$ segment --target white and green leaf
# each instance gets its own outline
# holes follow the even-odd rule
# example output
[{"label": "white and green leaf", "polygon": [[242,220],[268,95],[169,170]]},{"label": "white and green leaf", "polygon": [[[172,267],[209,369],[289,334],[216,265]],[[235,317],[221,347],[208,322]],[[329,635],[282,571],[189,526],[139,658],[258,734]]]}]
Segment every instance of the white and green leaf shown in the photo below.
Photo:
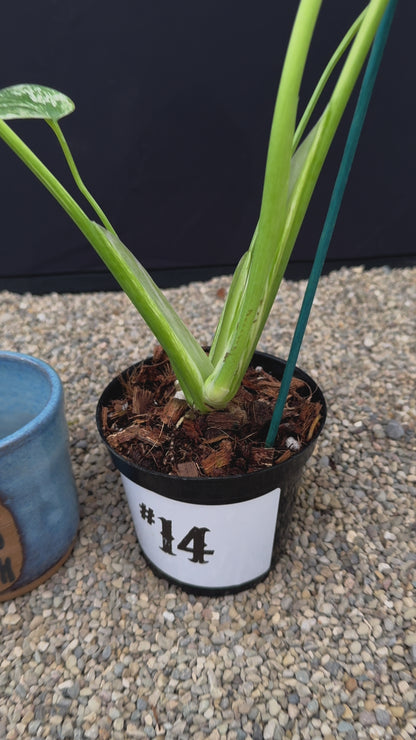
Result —
[{"label": "white and green leaf", "polygon": [[0,90],[0,119],[4,120],[21,119],[49,119],[53,121],[57,121],[73,112],[76,106],[69,97],[62,93],[51,88],[39,85],[29,84],[20,84],[13,86],[7,87]]}]

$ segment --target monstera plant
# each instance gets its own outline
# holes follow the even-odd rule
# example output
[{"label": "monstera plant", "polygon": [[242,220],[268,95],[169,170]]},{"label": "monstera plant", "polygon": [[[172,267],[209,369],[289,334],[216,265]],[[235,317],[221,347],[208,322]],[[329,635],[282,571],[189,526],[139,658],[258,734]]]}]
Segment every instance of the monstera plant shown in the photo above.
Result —
[{"label": "monstera plant", "polygon": [[[139,311],[165,350],[188,403],[202,413],[226,407],[236,393],[253,354],[275,298],[326,156],[386,8],[389,0],[371,0],[352,25],[330,59],[304,112],[297,124],[299,92],[311,40],[322,2],[318,0],[300,0],[281,76],[271,130],[260,213],[250,246],[239,262],[208,355],[201,347],[137,259],[120,240],[115,230],[82,181],[58,121],[74,110],[74,104],[66,95],[40,85],[25,84],[8,87],[0,91],[0,136],[47,188],[77,225]],[[79,189],[97,215],[100,223],[93,220],[38,158],[7,124],[6,119],[40,118],[45,120],[57,138]],[[317,103],[328,80],[348,50],[346,57],[325,107],[312,127],[305,133]]]}]

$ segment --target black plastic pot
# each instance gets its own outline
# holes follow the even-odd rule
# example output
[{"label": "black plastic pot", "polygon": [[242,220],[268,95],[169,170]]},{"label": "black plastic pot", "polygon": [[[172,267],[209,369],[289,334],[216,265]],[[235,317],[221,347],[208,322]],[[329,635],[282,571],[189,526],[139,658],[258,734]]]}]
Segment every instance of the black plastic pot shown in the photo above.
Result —
[{"label": "black plastic pot", "polygon": [[[116,467],[120,471],[142,552],[153,570],[159,575],[193,593],[220,594],[243,590],[264,579],[283,550],[303,469],[312,452],[326,417],[326,403],[321,390],[305,372],[297,368],[294,375],[306,381],[313,392],[313,400],[322,403],[322,421],[315,438],[301,451],[282,463],[250,474],[217,478],[194,478],[174,476],[156,472],[140,467],[114,451],[104,438],[101,421],[103,409],[111,400],[122,397],[122,379],[132,371],[133,365],[111,382],[104,391],[97,405],[97,427]],[[259,365],[278,379],[282,378],[285,362],[265,353],[255,352],[252,363],[255,367]]]}]

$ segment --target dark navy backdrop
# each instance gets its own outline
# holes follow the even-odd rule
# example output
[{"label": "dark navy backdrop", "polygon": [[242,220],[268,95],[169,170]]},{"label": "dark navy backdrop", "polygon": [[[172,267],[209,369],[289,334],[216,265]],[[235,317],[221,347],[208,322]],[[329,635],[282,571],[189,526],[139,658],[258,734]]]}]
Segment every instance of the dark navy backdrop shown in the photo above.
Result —
[{"label": "dark navy backdrop", "polygon": [[[278,77],[296,3],[282,3],[275,0],[197,3],[192,0],[161,0],[150,2],[121,0],[116,4],[101,0],[72,0],[71,4],[51,0],[20,0],[4,9],[0,53],[0,87],[25,81],[51,85],[71,95],[78,109],[62,124],[84,179],[127,244],[164,286],[230,270],[249,243],[258,215],[267,143]],[[411,36],[416,20],[416,4],[401,2],[398,9],[329,256],[329,266],[357,261],[373,264],[379,261],[400,264],[416,260],[414,210],[415,147],[413,138],[415,71]],[[0,141],[0,209],[2,222],[0,287],[40,290],[83,290],[113,286],[100,262],[65,214]],[[302,106],[339,38],[363,5],[361,0],[323,4],[301,102]],[[345,138],[345,125],[333,150],[294,253],[291,274],[301,274],[312,259]],[[52,134],[43,122],[20,122],[13,125],[72,190],[72,184]]]}]

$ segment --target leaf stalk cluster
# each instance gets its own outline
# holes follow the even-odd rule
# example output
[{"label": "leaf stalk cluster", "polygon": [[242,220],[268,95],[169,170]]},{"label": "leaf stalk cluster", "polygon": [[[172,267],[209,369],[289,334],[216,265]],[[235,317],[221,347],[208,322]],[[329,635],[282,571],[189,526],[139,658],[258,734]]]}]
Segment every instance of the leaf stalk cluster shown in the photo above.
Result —
[{"label": "leaf stalk cluster", "polygon": [[[203,350],[142,265],[121,241],[112,225],[83,182],[58,121],[73,111],[75,106],[67,96],[45,87],[36,85],[18,85],[0,90],[0,136],[51,193],[91,244],[145,320],[168,355],[188,403],[202,412],[225,407],[235,395],[254,352],[270,312],[328,152],[369,51],[389,0],[371,0],[349,29],[329,61],[297,126],[298,103],[303,75],[322,0],[300,0],[281,75],[271,129],[259,219],[249,248],[238,263],[208,356]],[[101,223],[96,223],[5,121],[17,118],[42,118],[48,123],[57,138],[77,187]],[[346,57],[328,101],[318,119],[305,137],[305,132],[326,86],[344,56]]]}]

